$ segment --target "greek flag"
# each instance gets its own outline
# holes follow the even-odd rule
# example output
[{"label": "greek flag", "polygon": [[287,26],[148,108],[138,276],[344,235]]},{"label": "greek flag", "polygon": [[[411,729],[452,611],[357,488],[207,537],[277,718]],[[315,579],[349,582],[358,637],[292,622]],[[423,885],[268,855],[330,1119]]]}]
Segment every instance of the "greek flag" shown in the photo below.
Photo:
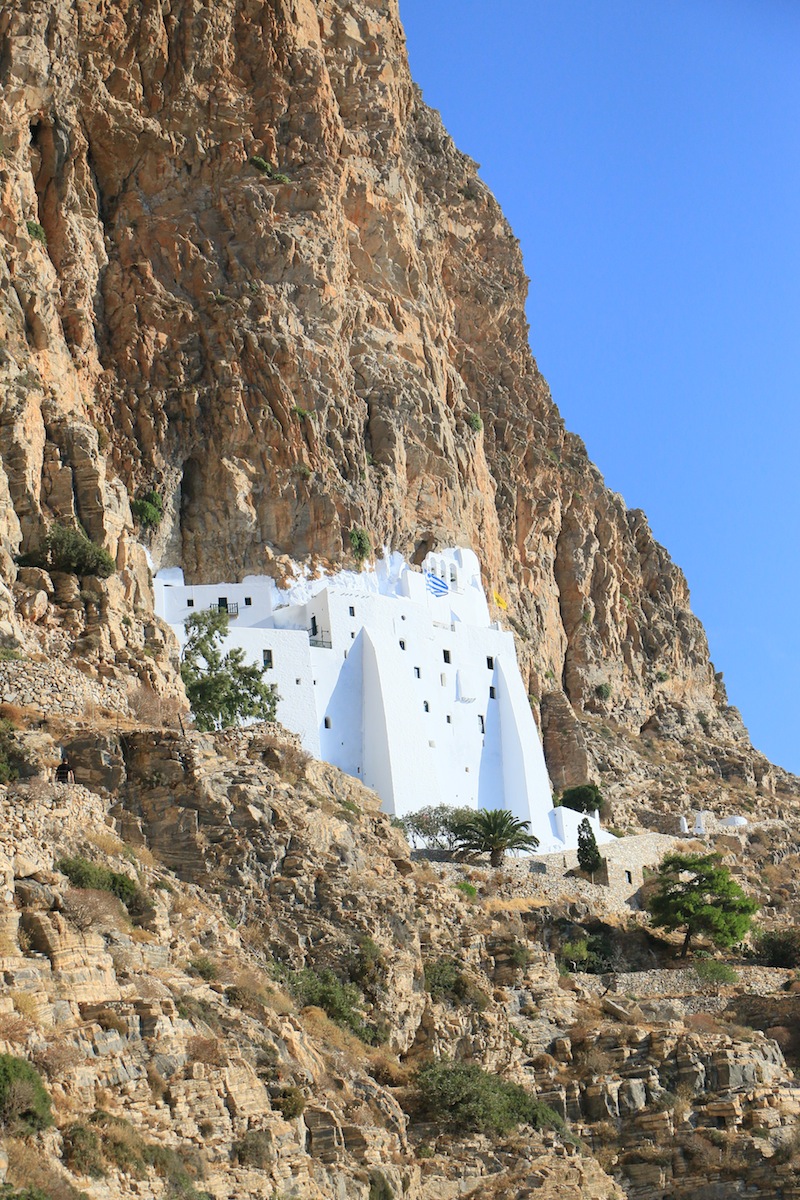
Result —
[{"label": "greek flag", "polygon": [[435,596],[441,596],[447,594],[449,590],[449,586],[447,582],[430,572],[425,573],[427,590]]}]

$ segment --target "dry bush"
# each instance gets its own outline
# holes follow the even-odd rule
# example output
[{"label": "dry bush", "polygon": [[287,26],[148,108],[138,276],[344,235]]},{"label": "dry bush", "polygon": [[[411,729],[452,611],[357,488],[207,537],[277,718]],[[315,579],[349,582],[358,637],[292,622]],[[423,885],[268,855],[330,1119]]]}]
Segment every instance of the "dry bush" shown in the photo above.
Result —
[{"label": "dry bush", "polygon": [[102,829],[86,829],[83,834],[88,842],[109,857],[122,855],[126,846],[121,838],[107,827]]},{"label": "dry bush", "polygon": [[34,1028],[31,1022],[16,1013],[0,1013],[0,1041],[18,1045],[23,1045]]},{"label": "dry bush", "polygon": [[687,1027],[694,1032],[702,1034],[713,1034],[718,1035],[724,1032],[723,1026],[717,1018],[710,1013],[700,1012],[693,1014],[689,1014],[685,1017],[684,1022]]},{"label": "dry bush", "polygon": [[543,1052],[536,1055],[532,1060],[532,1065],[535,1070],[544,1071],[556,1071],[560,1069],[560,1065],[556,1059],[548,1053]]},{"label": "dry bush", "polygon": [[16,1138],[8,1138],[5,1143],[9,1161],[6,1182],[16,1188],[23,1189],[23,1196],[42,1194],[49,1200],[80,1200],[80,1194],[64,1176],[45,1161],[40,1146],[30,1145]]},{"label": "dry bush", "polygon": [[152,1062],[147,1064],[146,1071],[146,1076],[148,1084],[150,1088],[151,1095],[154,1100],[163,1100],[168,1091],[168,1085],[165,1079],[154,1064]]},{"label": "dry bush", "polygon": [[134,718],[141,723],[160,727],[162,723],[162,703],[161,698],[152,687],[145,685],[140,685],[130,692],[127,697],[129,710]]},{"label": "dry bush", "polygon": [[385,1052],[378,1052],[368,1056],[368,1072],[380,1085],[390,1087],[405,1087],[409,1085],[412,1075],[411,1069],[400,1063],[398,1059]]},{"label": "dry bush", "polygon": [[494,897],[484,900],[482,904],[485,911],[490,914],[512,912],[527,912],[548,906],[549,901],[543,897],[527,896],[525,897]]},{"label": "dry bush", "polygon": [[49,1044],[43,1049],[38,1050],[32,1057],[36,1067],[45,1074],[50,1081],[60,1080],[72,1068],[85,1061],[85,1055],[71,1042],[58,1041]]},{"label": "dry bush", "polygon": [[119,1013],[113,1008],[108,1006],[100,1009],[95,1016],[94,1021],[106,1032],[114,1031],[123,1036],[127,1036],[129,1030],[128,1021]]},{"label": "dry bush", "polygon": [[127,911],[121,901],[109,891],[86,888],[69,888],[64,892],[62,910],[69,923],[81,932],[130,931],[131,923]]},{"label": "dry bush", "polygon": [[186,1045],[188,1057],[190,1061],[218,1067],[226,1066],[229,1060],[224,1046],[220,1039],[204,1037],[200,1035],[196,1035],[189,1038]]},{"label": "dry bush", "polygon": [[614,1061],[611,1055],[596,1045],[588,1046],[584,1043],[578,1057],[578,1064],[582,1076],[592,1075],[597,1076],[604,1076],[614,1071]]},{"label": "dry bush", "polygon": [[36,1025],[39,1023],[39,1013],[40,1007],[39,1002],[34,994],[21,990],[16,990],[9,993],[16,1013]]},{"label": "dry bush", "polygon": [[354,1068],[364,1064],[365,1044],[354,1034],[338,1025],[319,1007],[309,1006],[301,1010],[301,1020],[307,1032],[318,1041],[320,1050],[324,1054],[328,1051],[335,1051],[343,1055],[347,1064]]}]

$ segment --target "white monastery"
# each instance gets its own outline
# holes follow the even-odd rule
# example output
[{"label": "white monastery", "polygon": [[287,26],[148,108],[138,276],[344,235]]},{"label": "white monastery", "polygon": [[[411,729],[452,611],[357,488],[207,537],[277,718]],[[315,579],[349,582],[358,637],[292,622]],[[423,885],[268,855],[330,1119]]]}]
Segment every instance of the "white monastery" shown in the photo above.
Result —
[{"label": "white monastery", "polygon": [[[380,795],[384,811],[401,816],[435,803],[512,811],[540,840],[539,854],[576,847],[580,815],[566,808],[552,808],[552,792],[538,732],[520,673],[512,633],[491,622],[476,555],[467,549],[451,549],[427,556],[420,571],[410,567],[398,553],[387,553],[374,570],[300,579],[283,591],[269,577],[247,576],[242,583],[186,586],[180,569],[162,570],[155,579],[156,610],[184,640],[183,624],[193,613],[208,607],[226,609],[231,623],[226,645],[243,647],[247,661],[265,666],[279,693],[278,720],[299,735],[306,752],[360,778]],[[592,819],[597,842],[612,840]]]}]

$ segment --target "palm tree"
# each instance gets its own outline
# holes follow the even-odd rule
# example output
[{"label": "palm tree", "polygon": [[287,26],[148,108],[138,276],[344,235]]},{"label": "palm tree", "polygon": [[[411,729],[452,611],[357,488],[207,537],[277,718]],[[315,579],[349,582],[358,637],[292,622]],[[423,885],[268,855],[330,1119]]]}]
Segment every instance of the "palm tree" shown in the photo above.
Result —
[{"label": "palm tree", "polygon": [[492,867],[501,867],[506,851],[521,850],[535,850],[539,844],[539,839],[527,832],[531,822],[515,819],[509,810],[488,810],[482,809],[470,817],[464,826],[459,838],[459,848],[466,851],[490,854],[490,863]]}]

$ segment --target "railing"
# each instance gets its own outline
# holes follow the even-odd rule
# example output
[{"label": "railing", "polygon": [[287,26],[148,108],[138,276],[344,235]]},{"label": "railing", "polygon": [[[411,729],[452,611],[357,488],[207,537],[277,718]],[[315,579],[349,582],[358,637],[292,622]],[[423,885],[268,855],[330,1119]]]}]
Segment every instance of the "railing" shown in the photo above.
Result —
[{"label": "railing", "polygon": [[311,647],[332,648],[331,634],[325,632],[321,633],[308,630],[309,642]]},{"label": "railing", "polygon": [[224,604],[217,602],[212,604],[208,607],[212,610],[227,612],[229,618],[234,618],[238,617],[239,610],[239,606],[238,602],[229,601]]}]

